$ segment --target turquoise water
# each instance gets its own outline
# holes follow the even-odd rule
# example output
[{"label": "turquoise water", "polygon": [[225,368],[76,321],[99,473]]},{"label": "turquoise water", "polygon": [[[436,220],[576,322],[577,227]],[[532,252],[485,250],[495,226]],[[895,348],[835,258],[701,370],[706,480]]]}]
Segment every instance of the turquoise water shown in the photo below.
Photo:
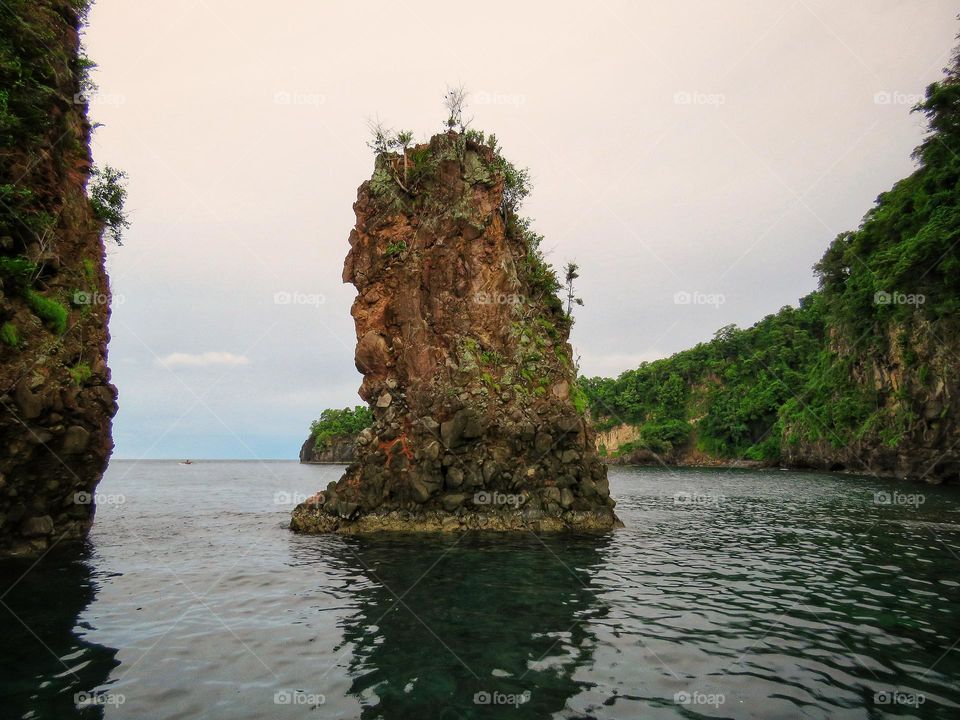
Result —
[{"label": "turquoise water", "polygon": [[101,486],[97,523],[87,548],[52,552],[37,563],[22,561],[1,563],[0,718],[220,718],[807,718],[960,717],[960,491],[830,474],[766,471],[612,469],[611,485],[625,529],[601,536],[395,537],[372,540],[295,536],[284,528],[294,503],[337,477],[342,468],[281,463],[201,462],[114,462]]}]

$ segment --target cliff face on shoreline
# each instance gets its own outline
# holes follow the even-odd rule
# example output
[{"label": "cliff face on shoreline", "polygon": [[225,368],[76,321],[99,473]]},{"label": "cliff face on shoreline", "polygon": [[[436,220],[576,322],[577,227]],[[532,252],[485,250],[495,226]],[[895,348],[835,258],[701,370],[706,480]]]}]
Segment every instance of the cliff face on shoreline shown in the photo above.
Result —
[{"label": "cliff face on shoreline", "polygon": [[799,415],[795,425],[785,424],[784,431],[794,441],[784,443],[784,462],[792,466],[829,470],[843,470],[937,483],[960,481],[960,428],[957,423],[960,412],[960,343],[947,325],[915,316],[909,323],[891,323],[874,353],[859,353],[839,333],[830,340],[835,357],[855,358],[848,370],[853,387],[865,388],[871,399],[875,419],[847,442],[837,442],[836,432],[829,427],[818,433],[809,418]]},{"label": "cliff face on shoreline", "polygon": [[370,408],[365,405],[359,405],[352,408],[348,407],[340,409],[325,409],[318,419],[311,423],[310,432],[300,451],[299,458],[301,463],[348,463],[354,461],[356,440],[359,433],[371,425],[373,418]]},{"label": "cliff face on shoreline", "polygon": [[650,458],[667,462],[692,459],[726,464],[740,460],[895,477],[932,483],[960,482],[960,216],[960,50],[942,80],[930,85],[915,111],[926,116],[929,132],[914,154],[918,169],[879,196],[857,229],[838,235],[814,268],[820,288],[801,300],[798,308],[786,307],[744,330],[730,325],[719,330],[712,341],[626,372],[616,379],[594,378],[582,382],[600,430],[632,425],[633,438],[602,449],[615,459]]},{"label": "cliff face on shoreline", "polygon": [[[936,484],[960,481],[960,432],[956,420],[960,411],[960,347],[948,321],[931,321],[916,312],[869,335],[870,347],[856,348],[838,329],[831,332],[819,321],[802,332],[795,325],[788,358],[784,358],[783,332],[797,311],[791,308],[754,326],[622,375],[618,380],[593,379],[584,383],[601,426],[597,436],[598,448],[605,463],[713,467],[781,466],[884,476]],[[670,377],[681,380],[673,385],[682,389],[674,424],[660,419],[657,397],[671,384]],[[642,398],[637,410],[621,402],[623,397]],[[810,309],[823,303],[822,296],[804,299]],[[635,413],[636,421],[621,421]]]},{"label": "cliff face on shoreline", "polygon": [[537,252],[537,239],[504,202],[506,167],[492,144],[451,131],[400,153],[379,153],[374,177],[361,185],[354,207],[357,219],[342,277],[359,291],[352,310],[357,332],[356,367],[364,375],[359,395],[373,407],[373,424],[357,437],[356,458],[341,479],[295,509],[291,526],[298,531],[354,533],[382,530],[539,529],[605,529],[617,526],[604,465],[599,461],[577,386],[568,337],[569,322],[556,296],[557,280]]},{"label": "cliff face on shoreline", "polygon": [[313,434],[304,441],[299,454],[300,463],[349,463],[354,460],[356,439],[355,435],[336,436],[329,439],[322,448],[318,448]]},{"label": "cliff face on shoreline", "polygon": [[0,126],[4,139],[0,162],[0,342],[0,473],[0,555],[41,552],[55,542],[82,538],[92,525],[96,489],[112,449],[111,420],[116,411],[116,394],[106,362],[109,309],[109,286],[104,267],[103,222],[97,218],[85,191],[92,168],[89,147],[91,129],[82,92],[78,3],[48,0],[41,2],[14,2],[2,13],[3,99]]}]

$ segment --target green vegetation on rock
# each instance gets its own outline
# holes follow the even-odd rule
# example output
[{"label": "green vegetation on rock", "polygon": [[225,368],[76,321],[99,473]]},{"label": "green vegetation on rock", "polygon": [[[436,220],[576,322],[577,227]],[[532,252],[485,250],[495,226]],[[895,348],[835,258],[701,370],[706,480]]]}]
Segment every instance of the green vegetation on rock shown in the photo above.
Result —
[{"label": "green vegetation on rock", "polygon": [[11,322],[4,322],[0,328],[0,342],[9,347],[16,348],[20,345],[21,340],[16,326]]},{"label": "green vegetation on rock", "polygon": [[401,254],[405,251],[407,247],[405,241],[401,241],[392,243],[387,246],[385,253],[388,256],[396,256]]},{"label": "green vegetation on rock", "polygon": [[61,335],[67,330],[68,310],[57,300],[46,297],[29,288],[25,293],[26,300],[32,311],[47,324],[57,335]]},{"label": "green vegetation on rock", "polygon": [[85,362],[79,362],[67,371],[76,385],[81,386],[91,379],[93,374],[90,365]]},{"label": "green vegetation on rock", "polygon": [[89,188],[90,200],[95,216],[104,223],[112,238],[118,245],[122,245],[123,233],[130,226],[125,209],[125,204],[127,192],[124,182],[127,177],[126,173],[115,169],[108,165],[101,169],[95,167],[91,174],[91,182]]},{"label": "green vegetation on rock", "polygon": [[373,416],[369,407],[359,405],[353,408],[333,409],[327,409],[323,411],[320,417],[311,424],[310,432],[315,442],[315,447],[319,450],[324,449],[328,441],[334,437],[349,436],[355,435],[370,426],[373,420]]}]

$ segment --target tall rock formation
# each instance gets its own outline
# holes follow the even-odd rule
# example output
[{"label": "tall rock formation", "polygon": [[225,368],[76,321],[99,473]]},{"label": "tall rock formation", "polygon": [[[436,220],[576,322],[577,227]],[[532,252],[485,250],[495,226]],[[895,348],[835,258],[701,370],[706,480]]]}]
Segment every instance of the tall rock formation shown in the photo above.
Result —
[{"label": "tall rock formation", "polygon": [[111,419],[116,410],[116,395],[106,362],[110,290],[104,268],[103,221],[97,217],[85,190],[91,170],[89,143],[91,129],[83,93],[86,64],[80,52],[78,3],[68,0],[12,0],[0,12],[0,135],[3,141],[0,155],[0,407],[0,555],[39,552],[56,542],[82,538],[92,525],[95,489],[111,451]]},{"label": "tall rock formation", "polygon": [[363,377],[359,395],[373,407],[374,423],[357,438],[356,458],[341,479],[295,509],[291,528],[307,532],[363,533],[384,530],[536,529],[605,529],[618,526],[604,465],[598,460],[568,342],[569,322],[557,297],[558,281],[538,250],[539,238],[514,211],[525,190],[524,179],[481,134],[448,132],[416,147],[378,154],[374,176],[360,186],[343,278],[359,290],[352,309],[357,335],[355,362]]}]

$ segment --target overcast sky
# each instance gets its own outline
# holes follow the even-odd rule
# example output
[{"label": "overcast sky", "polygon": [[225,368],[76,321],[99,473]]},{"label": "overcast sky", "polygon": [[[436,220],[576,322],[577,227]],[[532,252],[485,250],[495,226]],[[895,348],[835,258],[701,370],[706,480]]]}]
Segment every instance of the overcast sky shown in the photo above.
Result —
[{"label": "overcast sky", "polygon": [[116,457],[295,458],[310,421],[325,407],[357,404],[360,376],[353,366],[352,286],[340,284],[357,186],[373,172],[365,125],[372,116],[424,138],[441,129],[445,87],[462,82],[470,91],[473,126],[497,134],[508,158],[531,169],[536,187],[525,206],[556,266],[574,258],[583,268],[573,341],[584,375],[613,375],[705,340],[724,324],[749,325],[816,288],[811,267],[837,233],[855,227],[876,196],[913,169],[910,153],[924,131],[909,107],[947,63],[958,27],[955,3],[938,0],[772,0],[709,2],[424,2],[168,0],[97,0],[85,39],[100,89],[92,104],[95,159],[127,170],[132,227],[123,248],[110,247],[108,264],[115,296],[109,357],[121,405],[115,421]]}]

